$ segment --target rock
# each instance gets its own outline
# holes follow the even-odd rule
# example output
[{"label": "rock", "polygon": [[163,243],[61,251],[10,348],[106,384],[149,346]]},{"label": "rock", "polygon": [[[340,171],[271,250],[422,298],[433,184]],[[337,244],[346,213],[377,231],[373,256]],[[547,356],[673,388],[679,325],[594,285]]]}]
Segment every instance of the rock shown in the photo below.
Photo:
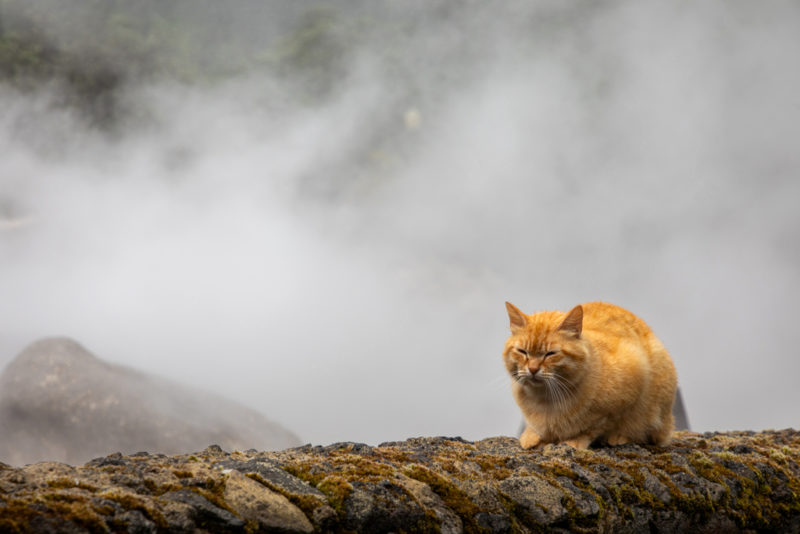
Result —
[{"label": "rock", "polygon": [[674,425],[676,430],[690,430],[690,429],[687,411],[685,406],[680,388],[678,388],[673,407]]},{"label": "rock", "polygon": [[442,534],[459,534],[463,532],[463,524],[460,518],[453,511],[449,509],[441,498],[425,483],[409,478],[402,482],[402,487],[421,504],[428,509],[433,511],[439,522],[439,529]]},{"label": "rock", "polygon": [[642,467],[639,471],[644,481],[642,487],[647,491],[652,494],[665,505],[669,505],[672,499],[669,490],[666,485],[662,483],[659,479],[652,475],[648,469]]},{"label": "rock", "polygon": [[284,496],[273,491],[236,471],[231,471],[226,479],[223,497],[232,509],[241,517],[246,520],[255,521],[259,526],[267,531],[277,531],[289,533],[301,533],[308,534],[314,532],[314,528],[306,516]]},{"label": "rock", "polygon": [[357,532],[368,532],[421,531],[432,530],[433,526],[426,514],[426,509],[399,485],[385,479],[377,483],[356,481],[352,483],[353,489],[345,502],[344,527],[349,530]]},{"label": "rock", "polygon": [[173,501],[187,505],[188,518],[198,527],[215,532],[244,532],[245,521],[226,510],[217,506],[201,495],[190,490],[183,489],[166,493],[160,498]]},{"label": "rock", "polygon": [[112,452],[156,451],[171,454],[198,450],[214,442],[226,450],[249,449],[275,450],[300,445],[298,437],[252,410],[211,393],[195,389],[98,359],[77,343],[65,338],[49,338],[32,344],[7,366],[0,377],[0,461],[17,466],[46,459],[77,464]]},{"label": "rock", "polygon": [[78,467],[50,461],[18,468],[0,464],[0,532],[193,532],[197,531],[246,532],[446,532],[624,532],[800,532],[800,433],[793,430],[753,433],[677,434],[669,447],[624,446],[582,450],[554,446],[540,451],[523,451],[514,438],[490,438],[472,443],[444,438],[417,438],[374,446],[352,443],[269,452],[225,452],[217,446],[177,456],[112,454]]},{"label": "rock", "polygon": [[234,469],[245,474],[257,475],[261,481],[267,484],[276,486],[279,489],[292,494],[303,496],[307,495],[316,497],[324,501],[325,499],[325,494],[298,478],[288,473],[279,467],[274,461],[266,459],[259,460],[257,459],[246,462],[231,460],[220,462],[218,466],[224,469]]},{"label": "rock", "polygon": [[149,520],[138,510],[132,510],[120,514],[116,516],[119,525],[124,525],[126,530],[130,534],[154,534],[158,531],[155,523]]},{"label": "rock", "polygon": [[526,522],[543,525],[557,524],[563,522],[567,515],[567,510],[561,503],[566,493],[560,488],[535,475],[530,476],[520,476],[510,477],[500,482],[498,488],[502,494],[510,500],[518,510],[521,510]]}]

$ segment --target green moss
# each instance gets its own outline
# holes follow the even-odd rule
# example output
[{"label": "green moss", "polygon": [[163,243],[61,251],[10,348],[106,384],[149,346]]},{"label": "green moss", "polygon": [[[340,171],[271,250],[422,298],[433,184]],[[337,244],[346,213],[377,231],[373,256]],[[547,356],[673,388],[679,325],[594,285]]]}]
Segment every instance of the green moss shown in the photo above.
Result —
[{"label": "green moss", "polygon": [[404,464],[411,461],[411,455],[407,452],[395,447],[382,447],[374,449],[374,450],[377,457],[385,461],[391,462],[395,464]]},{"label": "green moss", "polygon": [[664,472],[671,475],[681,473],[689,473],[689,470],[685,467],[681,465],[677,465],[672,462],[672,457],[670,453],[665,453],[654,456],[651,460],[651,465]]},{"label": "green moss", "polygon": [[562,500],[562,503],[568,511],[568,516],[571,530],[575,532],[580,532],[592,527],[605,518],[608,513],[608,503],[593,489],[589,483],[580,479],[576,473],[576,478],[572,479],[572,483],[580,490],[592,497],[598,508],[597,516],[587,516],[578,508],[577,504],[570,494],[566,495]]},{"label": "green moss", "polygon": [[511,524],[511,533],[527,533],[532,532],[537,534],[547,532],[546,528],[535,521],[528,513],[524,507],[501,493],[497,496],[503,508],[507,512],[509,520]]},{"label": "green moss", "polygon": [[433,511],[426,509],[423,518],[413,527],[408,531],[411,533],[441,533],[440,521]]},{"label": "green moss", "polygon": [[[770,454],[766,450],[763,459],[747,454],[736,454],[729,451],[715,452],[708,455],[695,451],[687,457],[692,470],[698,475],[707,480],[721,485],[725,492],[719,502],[715,503],[707,496],[701,495],[696,492],[682,493],[667,479],[661,479],[669,487],[677,508],[690,512],[714,513],[727,515],[735,520],[741,529],[766,529],[780,521],[780,518],[800,511],[800,498],[797,489],[798,484],[797,477],[790,472],[786,472],[781,456]],[[777,502],[772,496],[772,485],[787,484],[791,490],[788,502]],[[769,469],[784,475],[785,481],[766,479],[761,469]],[[752,477],[742,473],[740,469],[746,469],[751,473]],[[734,464],[738,466],[735,470],[731,468]],[[731,488],[736,488],[735,494]]]},{"label": "green moss", "polygon": [[[570,530],[576,532],[581,532],[597,524],[598,520],[606,516],[608,505],[603,498],[599,496],[583,476],[562,461],[552,460],[540,464],[541,470],[539,474],[556,487],[561,488],[566,482],[562,479],[567,479],[568,483],[591,497],[597,505],[598,509],[597,517],[593,516],[587,516],[581,511],[572,495],[567,490],[562,499],[562,504],[567,511]],[[625,485],[616,488],[616,500],[622,504],[625,500],[638,501],[642,499],[640,490],[632,486]],[[590,464],[593,457],[584,457],[583,461]],[[634,493],[633,497],[629,496],[630,491]]]},{"label": "green moss", "polygon": [[723,451],[719,452],[714,452],[710,455],[715,459],[726,461],[738,462],[739,460],[737,455],[729,451]]},{"label": "green moss", "polygon": [[328,475],[321,480],[316,487],[328,497],[329,503],[332,507],[340,516],[344,515],[344,504],[347,498],[352,494],[353,486],[343,477],[336,475]]},{"label": "green moss", "polygon": [[92,502],[91,505],[93,510],[99,514],[105,516],[112,516],[115,512],[115,507],[102,501],[97,502]]},{"label": "green moss", "polygon": [[63,493],[44,494],[41,498],[60,520],[66,520],[89,532],[107,532],[107,526],[101,517],[94,511],[86,497]]},{"label": "green moss", "polygon": [[59,477],[59,478],[48,480],[47,485],[52,488],[66,489],[67,488],[77,488],[86,490],[94,493],[98,488],[95,486],[75,478],[67,477]]},{"label": "green moss", "polygon": [[[672,448],[648,448],[649,454],[620,451],[576,451],[567,455],[489,454],[479,447],[454,441],[425,449],[425,464],[415,463],[409,450],[393,446],[374,448],[366,453],[345,447],[322,455],[312,449],[278,455],[283,469],[321,490],[326,497],[294,494],[252,473],[246,476],[283,495],[309,517],[328,501],[340,519],[332,518],[325,528],[339,529],[355,482],[378,483],[385,480],[409,489],[408,477],[426,484],[463,522],[465,532],[482,532],[475,515],[486,510],[479,507],[462,488],[462,479],[493,488],[500,479],[534,473],[552,484],[582,491],[587,495],[565,494],[562,500],[568,519],[557,526],[577,532],[595,531],[610,520],[632,519],[639,510],[685,513],[694,524],[701,524],[716,515],[732,519],[740,530],[763,531],[780,529],[788,517],[800,515],[800,469],[792,435],[779,433],[756,440],[744,434],[701,438],[686,433],[676,437]],[[121,488],[103,491],[70,477],[52,478],[36,500],[17,500],[6,494],[0,498],[0,532],[27,532],[27,523],[38,515],[60,520],[66,517],[81,530],[100,531],[104,516],[114,513],[114,506],[88,503],[94,493],[118,502],[123,508],[140,510],[163,530],[167,526],[147,492],[155,495],[183,487],[178,482],[191,476],[187,457],[180,457],[153,479],[144,478],[144,496],[132,494]],[[527,510],[502,495],[496,495],[505,510],[513,532],[526,532],[536,528]],[[206,478],[204,486],[192,489],[221,508],[230,510],[224,500],[224,476]],[[437,531],[440,523],[434,511],[425,505],[424,517],[410,531]],[[586,499],[592,495],[600,511],[587,516]],[[651,475],[665,487],[671,499],[665,499],[652,484]],[[110,466],[96,471],[126,472],[126,468]],[[699,477],[717,485],[709,494]],[[597,486],[593,471],[609,493]],[[107,524],[110,529],[124,529],[125,525]],[[257,525],[247,524],[245,531],[256,531]]]},{"label": "green moss", "polygon": [[34,510],[31,506],[32,502],[28,499],[13,498],[6,501],[4,506],[0,508],[0,532],[12,534],[25,534],[33,532],[30,526],[32,520],[38,515],[49,515],[40,510]]},{"label": "green moss", "polygon": [[457,514],[462,520],[464,532],[469,533],[486,532],[486,530],[477,523],[474,518],[482,510],[473,503],[469,497],[452,482],[445,477],[419,464],[410,464],[403,469],[403,473],[410,478],[417,480],[426,484],[441,498],[445,505]]},{"label": "green moss", "polygon": [[292,462],[281,466],[283,470],[296,477],[314,486],[322,479],[318,477],[312,469],[313,465],[311,462],[294,461]]},{"label": "green moss", "polygon": [[143,500],[137,496],[129,493],[125,493],[117,492],[112,489],[104,491],[99,495],[105,498],[114,501],[121,505],[125,510],[146,510],[146,506]]},{"label": "green moss", "polygon": [[578,464],[594,472],[600,464],[615,471],[620,471],[628,476],[619,483],[606,486],[613,502],[607,503],[598,497],[600,508],[605,511],[610,506],[614,506],[621,517],[630,519],[634,517],[630,506],[642,502],[643,496],[635,480],[642,475],[635,467],[638,463],[627,461],[617,461],[612,458],[602,455],[582,456],[575,456]]},{"label": "green moss", "polygon": [[698,451],[694,451],[687,459],[694,469],[702,471],[706,471],[709,469],[713,470],[716,465],[714,461],[705,454]]},{"label": "green moss", "polygon": [[503,480],[511,476],[512,472],[508,467],[508,458],[506,457],[495,456],[486,454],[478,454],[470,458],[479,465],[484,473],[494,480]]},{"label": "green moss", "polygon": [[304,460],[292,462],[282,467],[289,473],[315,486],[332,471],[349,481],[373,482],[374,483],[393,478],[396,468],[392,464],[378,458],[374,459],[355,454],[348,453],[345,451],[332,451],[327,460],[327,465],[323,471],[314,460]]},{"label": "green moss", "polygon": [[574,470],[560,462],[544,462],[540,465],[544,470],[544,471],[549,478],[562,476],[574,481],[580,479],[579,475],[574,472]]},{"label": "green moss", "polygon": [[593,532],[597,531],[598,517],[592,516],[585,516],[577,506],[574,500],[568,495],[565,496],[562,500],[562,504],[567,511],[567,519],[569,527],[569,531],[574,533]]},{"label": "green moss", "polygon": [[182,489],[184,487],[178,482],[159,483],[158,479],[150,477],[144,477],[143,484],[152,495],[159,496],[170,491],[174,491]]},{"label": "green moss", "polygon": [[313,514],[314,510],[323,504],[321,499],[312,495],[302,494],[298,494],[284,490],[283,488],[266,480],[257,473],[246,473],[245,476],[263,485],[269,489],[286,497],[289,501],[300,509],[305,515],[310,516]]},{"label": "green moss", "polygon": [[638,460],[642,458],[642,455],[639,453],[631,451],[616,451],[616,456],[620,458]]},{"label": "green moss", "polygon": [[787,460],[787,456],[781,451],[771,449],[769,452],[769,457],[774,460],[780,464],[786,464]]},{"label": "green moss", "polygon": [[227,502],[224,495],[225,489],[225,480],[222,478],[207,477],[203,487],[190,487],[189,490],[203,497],[216,506],[237,515],[237,513]]},{"label": "green moss", "polygon": [[[592,471],[599,463],[628,476],[621,483],[607,486],[614,505],[622,518],[632,519],[634,506],[654,510],[680,510],[694,517],[708,516],[717,512],[718,505],[707,495],[694,491],[684,492],[673,482],[670,476],[682,473],[694,475],[687,467],[673,464],[670,453],[662,453],[651,457],[649,463],[630,459],[618,460],[598,455],[592,458],[576,458],[579,463]],[[665,485],[671,497],[668,505],[651,492],[645,489],[646,474],[651,475]],[[717,464],[702,453],[697,453],[690,458],[691,467],[699,470],[700,476],[709,475]],[[723,488],[728,488],[716,478],[705,477],[709,480],[722,484]],[[597,499],[602,508],[606,508],[601,498]]]},{"label": "green moss", "polygon": [[116,502],[126,510],[137,510],[141,512],[159,527],[165,529],[168,525],[166,519],[160,511],[153,506],[148,504],[145,500],[133,494],[121,492],[111,489],[98,494],[102,497]]},{"label": "green moss", "polygon": [[79,494],[55,491],[47,493],[6,500],[4,506],[0,507],[0,532],[7,533],[30,533],[35,532],[31,526],[32,522],[38,517],[50,518],[54,524],[62,525],[65,530],[69,528],[65,522],[73,525],[79,530],[92,533],[109,531],[106,524],[91,505],[89,496]]}]

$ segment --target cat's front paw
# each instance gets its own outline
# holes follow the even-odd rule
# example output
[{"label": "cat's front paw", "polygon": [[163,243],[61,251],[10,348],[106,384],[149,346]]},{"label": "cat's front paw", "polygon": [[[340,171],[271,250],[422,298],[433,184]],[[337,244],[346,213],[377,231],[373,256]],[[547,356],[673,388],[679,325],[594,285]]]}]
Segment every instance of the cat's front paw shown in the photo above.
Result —
[{"label": "cat's front paw", "polygon": [[610,436],[607,440],[608,445],[613,446],[623,445],[632,442],[629,438],[623,435],[619,434]]},{"label": "cat's front paw", "polygon": [[535,432],[528,427],[527,426],[520,436],[520,444],[523,449],[529,449],[537,446],[541,444],[541,437]]},{"label": "cat's front paw", "polygon": [[587,449],[592,442],[593,441],[591,437],[583,435],[574,438],[570,440],[566,440],[564,443],[573,447],[577,449]]}]

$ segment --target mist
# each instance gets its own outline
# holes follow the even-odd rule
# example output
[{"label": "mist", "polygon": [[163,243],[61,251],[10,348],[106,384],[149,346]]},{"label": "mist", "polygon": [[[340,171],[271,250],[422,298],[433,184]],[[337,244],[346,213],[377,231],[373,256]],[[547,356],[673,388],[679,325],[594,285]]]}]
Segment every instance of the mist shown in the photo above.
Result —
[{"label": "mist", "polygon": [[[601,299],[626,307],[647,321],[673,355],[693,431],[798,427],[800,365],[793,337],[800,291],[800,149],[800,9],[792,2],[618,3],[509,2],[490,8],[469,2],[336,4],[335,17],[401,25],[389,48],[380,32],[362,31],[335,55],[330,83],[271,69],[236,72],[202,84],[162,78],[127,78],[118,103],[128,113],[111,129],[96,126],[72,108],[59,105],[60,87],[47,85],[28,92],[0,85],[0,364],[6,363],[36,338],[67,334],[102,358],[217,392],[254,408],[311,442],[360,441],[373,444],[420,435],[456,435],[471,439],[516,433],[520,419],[500,356],[509,323],[502,303],[508,299],[527,313]],[[285,12],[260,40],[273,43],[301,22],[308,4]],[[253,27],[227,30],[241,42],[258,28]],[[64,37],[52,26],[55,43]]]}]

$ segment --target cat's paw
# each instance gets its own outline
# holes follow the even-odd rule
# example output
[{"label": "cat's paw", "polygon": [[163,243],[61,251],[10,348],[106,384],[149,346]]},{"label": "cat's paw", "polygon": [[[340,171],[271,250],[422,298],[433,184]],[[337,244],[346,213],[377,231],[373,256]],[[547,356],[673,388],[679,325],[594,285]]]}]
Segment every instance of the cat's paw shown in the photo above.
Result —
[{"label": "cat's paw", "polygon": [[527,426],[520,436],[520,444],[523,449],[530,449],[535,447],[541,444],[541,438],[538,434],[533,431]]},{"label": "cat's paw", "polygon": [[570,440],[566,440],[564,443],[573,447],[577,449],[587,449],[593,440],[588,436],[579,436]]},{"label": "cat's paw", "polygon": [[608,445],[613,446],[623,445],[632,442],[628,437],[621,435],[611,435],[607,441]]}]

